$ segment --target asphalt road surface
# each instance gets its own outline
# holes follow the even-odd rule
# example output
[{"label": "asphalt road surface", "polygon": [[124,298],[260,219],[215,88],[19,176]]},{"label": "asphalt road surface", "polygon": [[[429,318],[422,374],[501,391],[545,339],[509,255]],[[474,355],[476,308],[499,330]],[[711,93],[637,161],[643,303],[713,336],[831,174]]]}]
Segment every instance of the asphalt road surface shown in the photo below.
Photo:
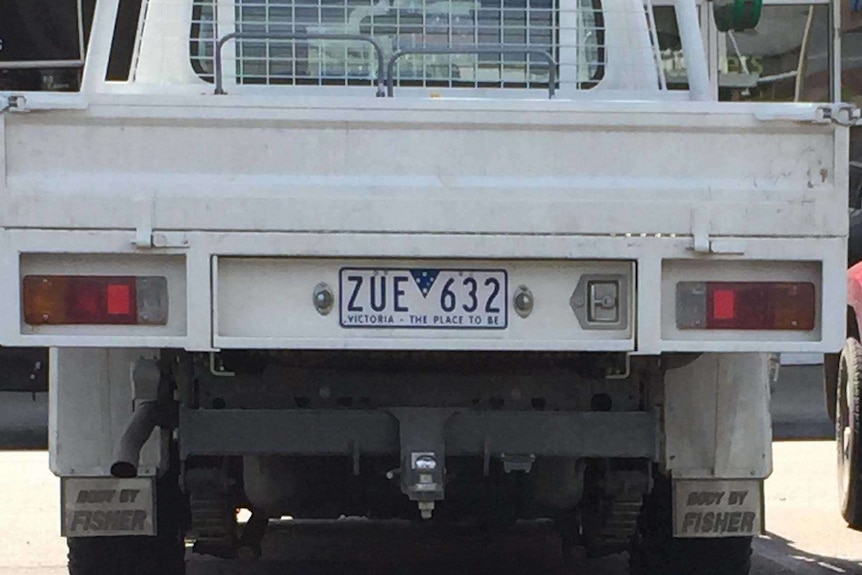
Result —
[{"label": "asphalt road surface", "polygon": [[[407,529],[397,526],[374,527],[360,521],[345,521],[308,528],[288,527],[275,534],[263,549],[272,559],[262,561],[226,562],[195,557],[189,561],[189,575],[298,575],[392,573],[411,575],[422,572],[449,573],[559,573],[557,543],[543,526],[534,526],[513,534],[488,538],[469,531],[456,533],[454,546],[426,529]],[[862,534],[845,528],[837,512],[833,444],[827,441],[794,441],[775,443],[775,472],[767,483],[767,527],[769,534],[756,541],[753,575],[809,575],[862,574]],[[65,573],[65,547],[58,528],[58,482],[49,472],[46,452],[7,451],[0,454],[0,556],[0,575],[60,575]],[[627,557],[621,556],[580,561],[575,572],[596,575],[625,575]]]}]

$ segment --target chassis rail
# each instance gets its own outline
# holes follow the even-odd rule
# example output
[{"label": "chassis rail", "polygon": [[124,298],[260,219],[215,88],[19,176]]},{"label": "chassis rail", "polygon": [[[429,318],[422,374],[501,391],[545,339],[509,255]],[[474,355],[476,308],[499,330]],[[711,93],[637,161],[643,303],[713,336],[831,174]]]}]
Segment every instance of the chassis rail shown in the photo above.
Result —
[{"label": "chassis rail", "polygon": [[[338,410],[236,410],[184,409],[180,414],[182,458],[192,455],[349,455],[353,454],[396,455],[400,452],[399,419],[384,411]],[[656,418],[654,414],[642,412],[479,412],[462,411],[454,413],[445,424],[444,433],[447,455],[481,455],[498,457],[507,454],[525,454],[574,457],[657,457]]]}]

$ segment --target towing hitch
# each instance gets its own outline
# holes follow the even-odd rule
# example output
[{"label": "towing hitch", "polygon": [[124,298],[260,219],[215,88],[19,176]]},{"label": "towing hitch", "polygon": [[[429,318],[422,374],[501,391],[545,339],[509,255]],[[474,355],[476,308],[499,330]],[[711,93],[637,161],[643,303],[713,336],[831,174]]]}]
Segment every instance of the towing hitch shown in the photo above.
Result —
[{"label": "towing hitch", "polygon": [[450,419],[458,411],[451,409],[423,408],[398,408],[389,410],[392,415],[398,419],[400,427],[401,461],[400,479],[402,492],[412,501],[416,502],[422,519],[431,520],[436,502],[444,499],[445,465],[445,449],[444,430]]}]

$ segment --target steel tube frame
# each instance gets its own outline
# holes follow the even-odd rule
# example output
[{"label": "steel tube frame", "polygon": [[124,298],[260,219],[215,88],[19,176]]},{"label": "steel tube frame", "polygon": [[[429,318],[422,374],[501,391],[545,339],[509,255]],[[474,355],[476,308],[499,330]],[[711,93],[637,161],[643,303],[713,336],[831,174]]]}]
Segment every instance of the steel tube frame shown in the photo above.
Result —
[{"label": "steel tube frame", "polygon": [[317,34],[284,32],[280,33],[247,33],[233,32],[222,37],[217,41],[214,53],[214,68],[215,94],[222,95],[226,93],[223,86],[223,65],[222,50],[225,44],[232,40],[238,41],[249,40],[299,40],[303,41],[312,40],[360,41],[370,44],[375,50],[378,64],[377,97],[385,96],[383,88],[385,81],[382,75],[384,70],[384,53],[381,45],[371,37],[351,34]]},{"label": "steel tube frame", "polygon": [[401,58],[408,55],[447,55],[470,54],[506,54],[535,55],[545,60],[549,65],[548,87],[549,99],[553,99],[556,87],[556,62],[548,53],[540,49],[517,47],[510,47],[502,46],[466,46],[444,47],[423,47],[409,48],[398,50],[389,59],[386,70],[387,93],[388,97],[394,97],[394,72],[396,62]]}]

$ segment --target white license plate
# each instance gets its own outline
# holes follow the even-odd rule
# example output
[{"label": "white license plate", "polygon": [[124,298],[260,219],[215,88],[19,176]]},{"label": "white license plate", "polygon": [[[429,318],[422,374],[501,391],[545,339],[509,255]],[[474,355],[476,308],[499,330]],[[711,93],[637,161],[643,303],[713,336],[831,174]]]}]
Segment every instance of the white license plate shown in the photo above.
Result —
[{"label": "white license plate", "polygon": [[507,273],[503,270],[480,270],[421,268],[408,269],[386,268],[341,268],[340,273],[340,324],[346,328],[476,329],[506,329],[508,319],[507,304],[508,298]]}]

